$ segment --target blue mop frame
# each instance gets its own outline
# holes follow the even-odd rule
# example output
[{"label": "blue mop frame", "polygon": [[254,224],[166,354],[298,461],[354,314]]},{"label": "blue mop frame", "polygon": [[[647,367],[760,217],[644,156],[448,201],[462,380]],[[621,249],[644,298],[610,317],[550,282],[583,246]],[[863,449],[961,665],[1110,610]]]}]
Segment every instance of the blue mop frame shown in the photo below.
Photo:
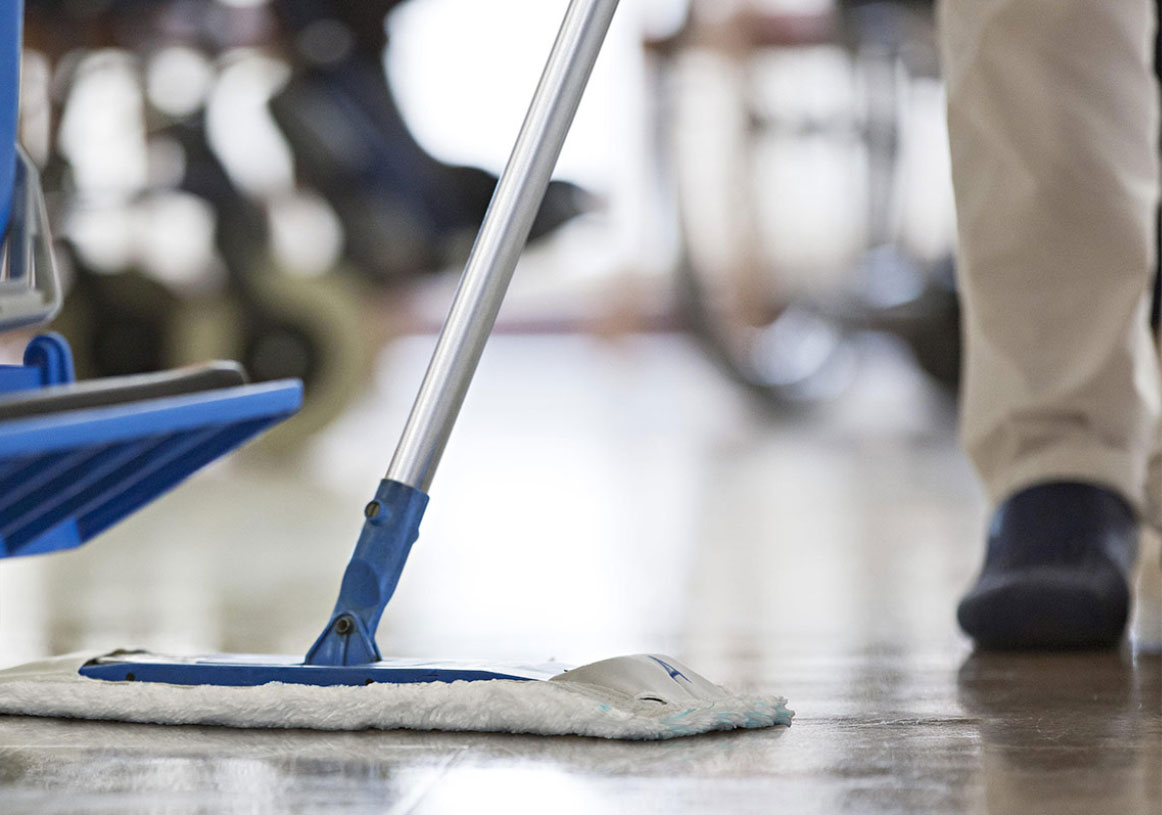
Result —
[{"label": "blue mop frame", "polygon": [[342,579],[340,593],[328,623],[304,659],[220,655],[191,660],[167,660],[149,656],[135,659],[133,653],[97,659],[82,667],[80,673],[88,678],[116,681],[142,681],[186,685],[253,686],[276,682],[324,686],[469,681],[500,679],[528,681],[548,679],[563,669],[547,666],[493,666],[468,663],[429,662],[401,659],[383,660],[374,638],[383,611],[394,593],[419,528],[429,497],[419,490],[385,478],[364,511],[365,523]]},{"label": "blue mop frame", "polygon": [[132,653],[93,660],[79,670],[84,677],[114,681],[141,681],[183,685],[251,686],[277,682],[324,686],[469,681],[500,679],[528,681],[548,679],[562,670],[548,666],[490,666],[467,663],[429,662],[401,659],[383,660],[374,639],[379,620],[398,583],[407,558],[416,539],[429,496],[421,491],[385,478],[364,512],[365,521],[353,554],[345,570],[338,599],[328,623],[304,659],[220,655],[191,660],[170,660],[147,656],[135,659]]}]

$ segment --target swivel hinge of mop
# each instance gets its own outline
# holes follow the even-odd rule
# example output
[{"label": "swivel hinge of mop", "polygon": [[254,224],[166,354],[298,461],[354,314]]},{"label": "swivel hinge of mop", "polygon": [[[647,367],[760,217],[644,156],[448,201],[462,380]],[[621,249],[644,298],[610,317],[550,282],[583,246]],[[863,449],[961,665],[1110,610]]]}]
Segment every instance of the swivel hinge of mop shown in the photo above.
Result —
[{"label": "swivel hinge of mop", "polygon": [[365,523],[342,581],[340,595],[327,625],[306,656],[307,664],[338,666],[366,665],[381,660],[374,636],[381,616],[396,587],[428,502],[428,490],[534,220],[617,5],[617,0],[571,0],[510,158],[500,178],[472,250],[422,384],[385,477],[365,511]]},{"label": "swivel hinge of mop", "polygon": [[381,656],[375,640],[375,633],[385,607],[394,593],[411,548],[418,536],[419,526],[428,502],[428,496],[420,490],[385,478],[380,484],[375,497],[365,508],[365,521],[354,551],[343,576],[339,597],[327,626],[311,648],[305,660],[308,664],[348,666],[369,664],[380,660]]}]

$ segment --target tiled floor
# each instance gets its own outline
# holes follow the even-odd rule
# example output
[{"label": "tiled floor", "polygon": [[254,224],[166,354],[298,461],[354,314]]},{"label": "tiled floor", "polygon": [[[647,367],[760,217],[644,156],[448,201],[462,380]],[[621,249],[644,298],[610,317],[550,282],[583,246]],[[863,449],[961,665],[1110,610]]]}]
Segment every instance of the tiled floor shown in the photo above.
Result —
[{"label": "tiled floor", "polygon": [[[379,634],[385,652],[426,656],[499,656],[579,662],[635,651],[668,651],[723,684],[787,695],[798,716],[790,729],[719,735],[657,744],[465,734],[260,732],[0,718],[0,813],[236,813],[689,812],[877,813],[881,812],[1162,813],[1162,673],[1158,657],[1142,653],[975,657],[954,627],[953,604],[977,563],[983,506],[953,442],[951,407],[884,347],[873,344],[854,391],[835,405],[775,422],[764,418],[714,374],[685,340],[500,339],[489,351],[436,484],[423,535]],[[369,395],[301,458],[274,460],[257,449],[218,466],[84,550],[0,565],[0,664],[52,653],[129,645],[172,651],[303,652],[324,622],[368,498],[388,458],[430,346],[430,338],[402,342],[388,351]]]}]

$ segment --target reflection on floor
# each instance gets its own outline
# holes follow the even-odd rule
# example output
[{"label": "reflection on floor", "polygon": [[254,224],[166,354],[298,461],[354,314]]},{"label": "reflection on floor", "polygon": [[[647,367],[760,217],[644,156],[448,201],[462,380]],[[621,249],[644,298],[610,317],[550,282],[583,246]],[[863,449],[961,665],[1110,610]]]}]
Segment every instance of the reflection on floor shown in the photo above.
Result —
[{"label": "reflection on floor", "polygon": [[[655,744],[461,734],[252,732],[0,718],[0,812],[386,812],[953,812],[1162,812],[1162,679],[1157,655],[974,656],[954,627],[953,602],[977,565],[983,506],[954,442],[951,406],[886,348],[873,344],[856,389],[835,405],[771,421],[720,380],[683,339],[501,338],[490,349],[436,482],[425,530],[379,635],[386,654],[554,658],[575,663],[633,651],[668,651],[724,685],[786,694],[798,714],[793,728]],[[422,337],[390,348],[367,398],[297,461],[273,461],[258,448],[216,467],[82,551],[0,565],[0,662],[7,664],[50,653],[131,645],[171,651],[304,652],[326,619],[367,498],[382,473],[432,340]]]}]

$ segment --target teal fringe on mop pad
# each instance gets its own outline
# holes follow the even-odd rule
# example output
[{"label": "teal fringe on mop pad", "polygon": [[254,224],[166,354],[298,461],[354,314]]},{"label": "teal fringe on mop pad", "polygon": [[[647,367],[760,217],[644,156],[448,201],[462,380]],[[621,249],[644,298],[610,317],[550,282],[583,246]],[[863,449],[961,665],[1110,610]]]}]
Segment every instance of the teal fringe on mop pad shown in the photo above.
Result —
[{"label": "teal fringe on mop pad", "polygon": [[[635,656],[610,659],[566,671],[545,681],[494,680],[320,687],[308,685],[272,683],[255,687],[189,686],[144,682],[117,682],[86,678],[77,673],[83,664],[107,654],[87,653],[63,656],[0,671],[0,714],[179,725],[211,725],[242,728],[285,728],[331,730],[403,729],[590,736],[614,739],[660,740],[715,731],[790,725],[793,715],[784,698],[733,694],[668,657]],[[686,682],[675,683],[669,671],[679,670]]]}]

